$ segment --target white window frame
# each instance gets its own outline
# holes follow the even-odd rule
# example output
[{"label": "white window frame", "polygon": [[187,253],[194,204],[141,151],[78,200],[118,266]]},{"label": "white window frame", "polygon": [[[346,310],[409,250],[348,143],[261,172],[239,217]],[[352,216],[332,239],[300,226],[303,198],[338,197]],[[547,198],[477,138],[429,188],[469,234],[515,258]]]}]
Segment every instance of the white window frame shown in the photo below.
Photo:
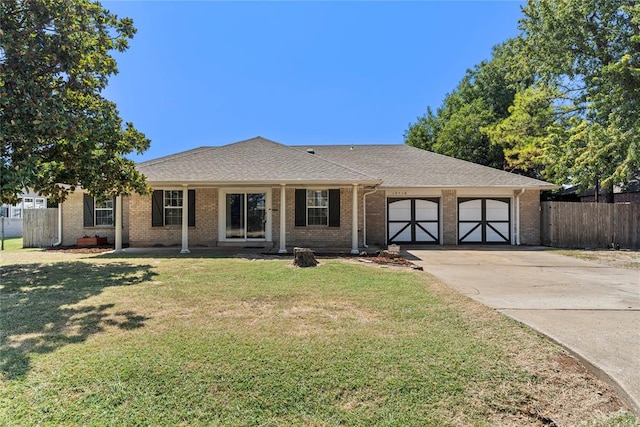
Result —
[{"label": "white window frame", "polygon": [[[312,226],[316,225],[321,226],[329,226],[329,189],[322,188],[324,189],[306,189],[306,222],[308,226]],[[325,215],[325,219],[326,219],[324,223],[310,223],[310,217],[309,213],[311,209],[316,210],[324,209],[326,214]],[[310,197],[311,194],[316,195],[318,192],[323,193],[321,196],[324,200],[324,204],[320,205],[313,203],[318,201],[316,197]]]},{"label": "white window frame", "polygon": [[[94,199],[94,227],[115,227],[114,207],[114,203],[113,199],[108,199],[101,203],[100,203]],[[111,213],[111,223],[106,223],[98,224],[98,212],[108,212],[109,210]],[[104,206],[109,204],[112,206]]]},{"label": "white window frame", "polygon": [[[163,190],[163,221],[165,226],[177,226],[182,225],[182,215],[184,200],[184,195],[183,190]],[[174,211],[179,212],[179,215],[169,216],[167,214],[168,211]],[[177,223],[168,223],[167,218],[173,218],[177,218]],[[174,200],[176,204],[172,204]]]}]

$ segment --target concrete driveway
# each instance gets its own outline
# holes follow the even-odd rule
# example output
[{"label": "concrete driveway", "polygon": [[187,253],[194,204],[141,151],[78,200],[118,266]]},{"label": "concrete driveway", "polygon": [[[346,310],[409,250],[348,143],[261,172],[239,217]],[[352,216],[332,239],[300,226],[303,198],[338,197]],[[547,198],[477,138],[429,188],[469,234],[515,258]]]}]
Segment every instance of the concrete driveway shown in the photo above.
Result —
[{"label": "concrete driveway", "polygon": [[407,256],[414,262],[458,291],[527,325],[551,338],[569,349],[594,369],[596,373],[613,382],[633,407],[636,412],[640,412],[640,271],[621,269],[559,255],[543,248],[479,247],[475,248],[465,247],[435,248],[409,250]]}]

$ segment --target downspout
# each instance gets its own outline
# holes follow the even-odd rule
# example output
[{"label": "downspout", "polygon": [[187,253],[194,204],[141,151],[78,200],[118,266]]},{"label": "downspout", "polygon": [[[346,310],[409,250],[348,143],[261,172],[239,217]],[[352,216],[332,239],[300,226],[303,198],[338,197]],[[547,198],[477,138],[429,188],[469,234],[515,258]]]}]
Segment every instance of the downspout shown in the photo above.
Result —
[{"label": "downspout", "polygon": [[62,207],[63,203],[59,201],[58,206],[58,241],[54,242],[52,246],[56,247],[61,245],[63,240],[62,233]]},{"label": "downspout", "polygon": [[378,189],[377,186],[374,186],[372,191],[363,194],[363,247],[368,249],[366,230],[367,229],[366,224],[366,197],[371,194],[375,193]]},{"label": "downspout", "polygon": [[520,223],[520,196],[525,193],[525,188],[521,188],[521,190],[516,196],[516,245],[519,246],[520,244],[520,228],[521,230]]}]

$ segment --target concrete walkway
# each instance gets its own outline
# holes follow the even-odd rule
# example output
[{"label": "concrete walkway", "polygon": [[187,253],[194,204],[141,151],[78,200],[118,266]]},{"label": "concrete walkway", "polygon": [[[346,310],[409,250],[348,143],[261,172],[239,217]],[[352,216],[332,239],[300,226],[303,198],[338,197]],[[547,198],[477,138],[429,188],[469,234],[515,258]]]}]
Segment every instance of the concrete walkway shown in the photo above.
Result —
[{"label": "concrete walkway", "polygon": [[567,348],[589,365],[596,374],[616,386],[636,412],[640,412],[640,271],[621,269],[559,255],[543,248],[440,247],[438,248],[409,250],[407,257],[460,292],[546,335]]}]

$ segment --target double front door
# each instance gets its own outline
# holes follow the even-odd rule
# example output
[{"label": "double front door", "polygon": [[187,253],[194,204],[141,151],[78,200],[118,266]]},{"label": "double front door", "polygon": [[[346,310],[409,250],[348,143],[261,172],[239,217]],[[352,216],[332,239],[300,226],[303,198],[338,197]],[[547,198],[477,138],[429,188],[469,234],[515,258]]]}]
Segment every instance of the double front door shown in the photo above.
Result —
[{"label": "double front door", "polygon": [[263,240],[266,238],[267,211],[266,207],[267,197],[266,193],[226,193],[225,227],[225,239],[241,239],[248,240],[252,239]]}]

